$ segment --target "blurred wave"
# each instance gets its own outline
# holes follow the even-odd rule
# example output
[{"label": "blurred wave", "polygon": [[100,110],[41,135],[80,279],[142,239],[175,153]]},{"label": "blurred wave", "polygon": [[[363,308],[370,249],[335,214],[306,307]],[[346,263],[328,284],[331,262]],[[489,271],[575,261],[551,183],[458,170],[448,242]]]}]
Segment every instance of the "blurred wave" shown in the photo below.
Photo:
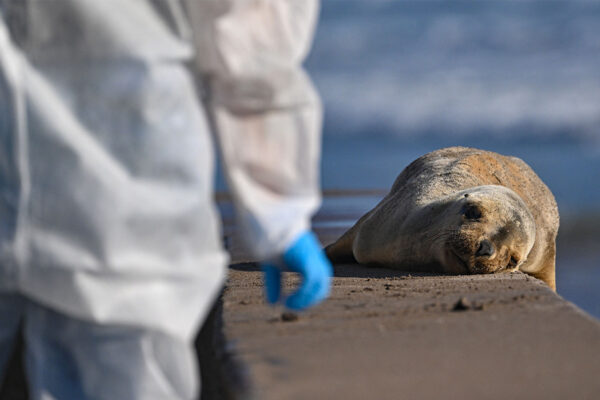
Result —
[{"label": "blurred wave", "polygon": [[326,104],[326,133],[343,135],[373,133],[391,135],[404,139],[448,137],[459,139],[484,134],[491,140],[513,141],[576,142],[600,147],[600,1],[464,1],[324,0],[319,28],[313,50],[307,64]]}]

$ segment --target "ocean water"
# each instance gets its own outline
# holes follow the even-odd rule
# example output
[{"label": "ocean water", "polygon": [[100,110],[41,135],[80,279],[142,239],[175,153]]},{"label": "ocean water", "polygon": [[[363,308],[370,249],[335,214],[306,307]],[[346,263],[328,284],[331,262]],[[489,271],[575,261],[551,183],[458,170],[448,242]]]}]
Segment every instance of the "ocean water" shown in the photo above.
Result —
[{"label": "ocean water", "polygon": [[485,136],[504,142],[576,142],[600,148],[600,2],[571,0],[451,1],[420,0],[416,1],[386,0],[322,0],[321,19],[307,66],[322,94],[327,108],[326,134],[341,135],[375,133],[419,141],[424,137],[454,139]]},{"label": "ocean water", "polygon": [[[323,189],[388,189],[402,169],[420,155],[438,148],[455,145],[476,147],[520,157],[534,169],[555,195],[561,215],[557,260],[558,293],[600,318],[600,175],[600,1],[554,0],[469,1],[323,0],[320,21],[313,48],[306,65],[323,99],[325,111],[322,170]],[[378,198],[368,195],[352,207],[368,209]]]}]

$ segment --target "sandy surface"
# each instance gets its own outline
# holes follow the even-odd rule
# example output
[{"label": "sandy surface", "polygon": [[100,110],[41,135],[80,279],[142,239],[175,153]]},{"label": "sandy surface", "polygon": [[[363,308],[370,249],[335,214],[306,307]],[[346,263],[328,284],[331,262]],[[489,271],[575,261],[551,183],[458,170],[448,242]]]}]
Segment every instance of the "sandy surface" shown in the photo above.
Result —
[{"label": "sandy surface", "polygon": [[[600,367],[600,323],[556,295],[542,283],[521,273],[471,276],[415,276],[389,270],[351,266],[337,266],[331,298],[321,306],[296,316],[282,316],[284,309],[267,307],[263,302],[261,274],[254,265],[233,265],[224,297],[223,314],[225,337],[238,358],[247,368],[255,397],[262,399],[396,399],[400,398],[531,399],[600,398],[600,381],[597,377]],[[296,283],[288,279],[287,290]]]}]

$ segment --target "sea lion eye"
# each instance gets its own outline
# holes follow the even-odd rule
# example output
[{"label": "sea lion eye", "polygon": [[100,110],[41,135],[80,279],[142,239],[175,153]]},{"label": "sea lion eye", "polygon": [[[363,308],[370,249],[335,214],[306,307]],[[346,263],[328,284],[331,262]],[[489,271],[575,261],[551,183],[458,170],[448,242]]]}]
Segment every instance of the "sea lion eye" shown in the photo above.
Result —
[{"label": "sea lion eye", "polygon": [[464,211],[464,214],[465,218],[472,220],[477,220],[481,218],[482,214],[480,209],[475,205],[467,205]]},{"label": "sea lion eye", "polygon": [[509,262],[507,266],[507,268],[514,268],[518,265],[519,261],[513,256],[511,256]]}]

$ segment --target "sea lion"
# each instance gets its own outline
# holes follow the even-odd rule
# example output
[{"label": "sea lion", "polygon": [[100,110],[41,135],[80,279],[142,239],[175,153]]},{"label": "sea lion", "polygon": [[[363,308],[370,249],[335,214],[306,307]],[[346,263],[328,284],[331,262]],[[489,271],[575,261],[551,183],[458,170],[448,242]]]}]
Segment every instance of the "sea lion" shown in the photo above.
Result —
[{"label": "sea lion", "polygon": [[555,245],[559,222],[558,208],[551,192],[530,167],[520,159],[474,148],[450,147],[429,153],[417,159],[402,171],[395,181],[390,191],[375,208],[359,219],[357,223],[325,250],[332,262],[349,261],[413,271],[461,274],[490,273],[520,270],[542,280],[555,290]]}]

